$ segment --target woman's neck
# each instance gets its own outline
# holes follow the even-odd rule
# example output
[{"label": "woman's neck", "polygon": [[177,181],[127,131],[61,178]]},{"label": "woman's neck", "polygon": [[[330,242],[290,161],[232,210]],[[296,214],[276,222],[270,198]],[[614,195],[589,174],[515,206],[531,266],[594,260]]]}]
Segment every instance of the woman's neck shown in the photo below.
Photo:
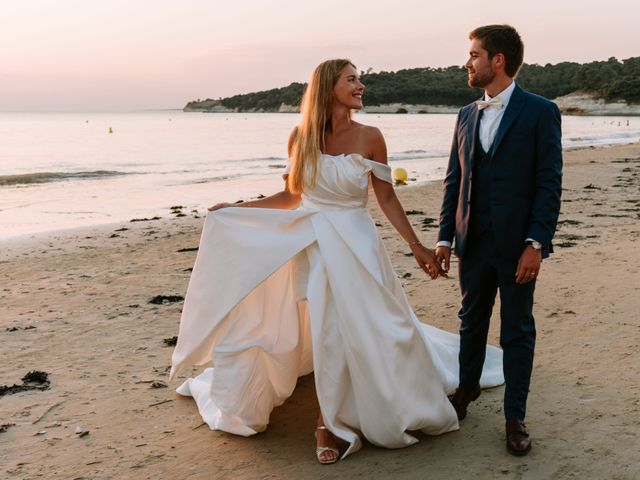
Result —
[{"label": "woman's neck", "polygon": [[328,130],[331,134],[336,134],[348,129],[352,126],[351,111],[347,108],[343,106],[335,107],[332,109],[331,120]]}]

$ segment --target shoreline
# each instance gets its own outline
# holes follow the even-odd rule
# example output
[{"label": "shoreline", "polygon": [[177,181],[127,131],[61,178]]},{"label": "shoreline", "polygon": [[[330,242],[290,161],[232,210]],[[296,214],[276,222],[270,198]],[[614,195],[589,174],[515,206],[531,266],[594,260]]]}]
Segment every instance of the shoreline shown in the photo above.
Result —
[{"label": "shoreline", "polygon": [[[550,100],[558,105],[563,116],[618,116],[629,117],[640,116],[640,104],[629,103],[622,101],[608,101],[583,93],[576,92]],[[364,106],[359,112],[366,114],[457,114],[464,105],[460,106],[429,104],[413,104],[396,102],[384,104]],[[218,104],[212,106],[192,107],[188,104],[181,110],[186,113],[300,113],[300,105],[290,105],[282,103],[277,109],[268,110],[256,108],[245,109],[231,108]]]},{"label": "shoreline", "polygon": [[[380,115],[393,114],[422,115],[457,114],[462,107],[454,107],[435,105],[423,105],[401,104],[392,104],[388,105],[376,106],[360,110],[359,114],[376,114]],[[636,110],[620,111],[602,110],[586,111],[582,111],[573,107],[562,108],[560,113],[564,116],[587,117],[640,117],[640,106]],[[237,114],[261,114],[286,113],[284,114],[299,113],[299,110],[286,108],[279,110],[246,110],[224,109],[205,110],[195,109],[185,109],[179,110],[185,113],[198,113],[205,114],[214,113]],[[408,111],[398,111],[398,109],[403,109]]]},{"label": "shoreline", "polygon": [[[6,247],[22,243],[46,243],[51,236],[57,238],[84,234],[93,235],[102,233],[124,227],[132,223],[162,222],[172,220],[172,208],[166,208],[168,216],[155,217],[156,211],[148,211],[147,221],[136,218],[105,223],[98,223],[66,228],[49,230],[27,233],[10,234],[4,237],[0,237],[0,246]],[[620,144],[606,144],[594,146],[575,146],[562,148],[564,153],[588,150],[596,151],[635,145],[640,145],[639,142]],[[444,173],[442,177],[425,180],[415,180],[396,187],[402,189],[417,188],[432,184],[440,184],[444,178]],[[251,196],[229,200],[235,203],[257,199],[262,193],[258,192]],[[203,218],[207,215],[205,209],[201,214],[199,210],[195,218]],[[407,164],[398,167],[408,170]],[[175,199],[175,204],[180,205],[179,201]],[[392,169],[397,168],[390,164]],[[187,210],[192,207],[183,207]],[[267,196],[273,193],[266,193]]]},{"label": "shoreline", "polygon": [[[503,442],[502,387],[484,391],[457,432],[437,437],[418,435],[420,443],[401,450],[385,450],[366,444],[362,451],[330,467],[316,464],[313,433],[317,411],[312,374],[300,379],[292,397],[273,411],[268,430],[249,439],[207,429],[202,423],[193,401],[173,392],[183,379],[202,370],[196,366],[169,384],[168,371],[172,349],[165,342],[177,334],[182,302],[149,303],[156,295],[184,296],[204,218],[183,217],[62,231],[26,243],[2,244],[0,298],[5,309],[0,324],[4,360],[0,366],[0,385],[19,384],[24,374],[35,369],[49,373],[49,389],[0,396],[0,469],[7,478],[221,478],[225,479],[363,477],[402,480],[430,474],[434,479],[482,477],[516,479],[559,478],[636,478],[640,475],[640,438],[636,432],[640,419],[640,388],[637,378],[640,295],[640,143],[621,146],[565,151],[563,201],[554,254],[545,260],[536,293],[535,313],[538,335],[527,422],[535,444],[528,457],[516,458],[505,452]],[[450,279],[430,280],[421,271],[370,195],[369,208],[411,304],[421,321],[452,332],[457,331],[459,299],[455,259]],[[397,188],[399,198],[425,245],[434,245],[441,198],[441,180]],[[490,343],[498,343],[499,325],[494,313],[489,335]]]}]

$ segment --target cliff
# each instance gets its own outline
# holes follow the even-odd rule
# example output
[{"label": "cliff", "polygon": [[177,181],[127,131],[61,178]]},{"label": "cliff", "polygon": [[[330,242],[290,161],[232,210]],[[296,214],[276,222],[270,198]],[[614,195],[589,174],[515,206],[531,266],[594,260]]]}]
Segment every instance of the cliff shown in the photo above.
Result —
[{"label": "cliff", "polygon": [[[559,97],[553,100],[558,106],[563,114],[567,115],[604,116],[640,116],[640,104],[630,104],[621,100],[615,101],[607,101],[592,94],[581,92],[577,92]],[[435,113],[457,113],[460,107],[456,106],[420,104],[416,105],[404,103],[391,103],[387,104],[366,106],[361,110],[365,113],[407,113],[412,114]],[[265,113],[269,112],[286,113],[299,113],[299,106],[282,103],[277,110],[253,108],[247,109],[229,108],[216,101],[206,101],[202,102],[191,102],[182,110],[186,112],[231,113],[245,112],[250,113]]]},{"label": "cliff", "polygon": [[640,115],[640,104],[630,104],[621,100],[607,102],[604,98],[598,98],[592,94],[576,92],[553,99],[563,114],[574,115],[614,116],[623,115],[633,116]]}]

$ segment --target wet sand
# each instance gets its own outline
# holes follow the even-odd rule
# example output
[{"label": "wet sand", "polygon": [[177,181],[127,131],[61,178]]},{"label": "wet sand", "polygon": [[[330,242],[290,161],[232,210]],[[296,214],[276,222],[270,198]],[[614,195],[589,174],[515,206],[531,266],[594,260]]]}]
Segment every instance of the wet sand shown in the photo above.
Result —
[{"label": "wet sand", "polygon": [[[420,444],[401,450],[384,450],[370,445],[337,465],[321,466],[315,461],[313,431],[317,412],[312,375],[300,379],[294,395],[273,413],[268,431],[248,439],[210,430],[201,421],[193,401],[174,394],[181,378],[167,385],[173,336],[177,335],[181,307],[199,239],[206,198],[199,216],[186,210],[184,217],[169,212],[161,219],[56,233],[25,241],[0,242],[1,343],[0,385],[23,385],[22,377],[34,370],[48,373],[48,387],[0,395],[0,473],[8,479],[55,478],[113,479],[174,478],[272,479],[277,478],[492,478],[519,479],[562,478],[640,478],[640,387],[637,370],[640,352],[640,144],[624,146],[566,152],[563,203],[554,256],[544,262],[536,293],[537,351],[526,420],[535,443],[530,456],[515,459],[504,450],[502,387],[487,391],[472,406],[459,431],[435,438],[420,435]],[[371,200],[370,208],[416,312],[423,321],[456,332],[459,296],[454,263],[452,279],[431,281],[418,269],[404,244]],[[398,188],[398,194],[425,244],[434,244],[441,194],[441,182]],[[495,314],[489,338],[496,344],[500,324]]]}]

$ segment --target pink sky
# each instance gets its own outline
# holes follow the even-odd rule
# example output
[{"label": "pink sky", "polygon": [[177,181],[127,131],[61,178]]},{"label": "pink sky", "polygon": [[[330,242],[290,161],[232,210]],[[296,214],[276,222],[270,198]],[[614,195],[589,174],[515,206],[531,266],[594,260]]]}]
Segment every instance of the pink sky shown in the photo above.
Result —
[{"label": "pink sky", "polygon": [[163,108],[182,108],[187,101],[198,98],[213,98],[283,86],[293,81],[305,82],[314,66],[325,58],[350,57],[360,69],[393,70],[412,67],[462,65],[466,59],[469,30],[486,23],[510,23],[519,29],[526,46],[525,61],[531,63],[583,62],[640,56],[639,3],[635,0],[538,0],[534,2],[500,1],[473,2],[465,0],[433,3],[423,0],[321,0],[271,0],[179,0],[1,0],[0,5],[0,111],[133,110]]}]

